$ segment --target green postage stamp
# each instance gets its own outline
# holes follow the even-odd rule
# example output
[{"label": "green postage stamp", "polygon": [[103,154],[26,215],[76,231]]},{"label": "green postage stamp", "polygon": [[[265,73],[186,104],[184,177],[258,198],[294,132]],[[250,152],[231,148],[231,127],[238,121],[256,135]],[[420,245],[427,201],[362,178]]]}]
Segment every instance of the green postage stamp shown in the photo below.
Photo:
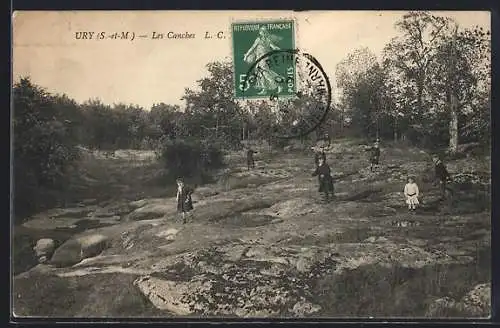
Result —
[{"label": "green postage stamp", "polygon": [[[233,44],[234,82],[234,96],[238,99],[247,98],[269,98],[273,94],[280,97],[285,97],[294,95],[296,91],[295,78],[296,72],[294,63],[292,62],[288,65],[270,65],[269,61],[265,59],[266,54],[278,50],[291,50],[295,48],[295,22],[292,20],[272,20],[274,21],[252,22],[243,22],[233,23],[231,27]],[[255,72],[254,81],[249,79],[249,69]]]}]

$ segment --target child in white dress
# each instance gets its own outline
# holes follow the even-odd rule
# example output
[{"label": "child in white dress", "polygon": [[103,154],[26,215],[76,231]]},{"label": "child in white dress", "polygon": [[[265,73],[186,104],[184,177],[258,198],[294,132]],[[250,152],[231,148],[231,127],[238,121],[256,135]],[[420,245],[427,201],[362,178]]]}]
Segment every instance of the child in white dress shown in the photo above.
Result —
[{"label": "child in white dress", "polygon": [[408,177],[407,183],[404,188],[404,194],[406,197],[406,203],[408,206],[408,210],[411,211],[415,211],[417,205],[419,205],[418,197],[419,195],[419,190],[417,185],[412,177]]}]

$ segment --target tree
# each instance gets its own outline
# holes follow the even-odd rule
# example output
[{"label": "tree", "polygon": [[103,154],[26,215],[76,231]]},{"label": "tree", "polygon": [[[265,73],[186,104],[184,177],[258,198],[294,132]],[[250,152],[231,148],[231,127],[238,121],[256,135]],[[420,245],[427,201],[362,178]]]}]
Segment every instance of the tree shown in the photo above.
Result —
[{"label": "tree", "polygon": [[202,138],[208,137],[226,143],[227,146],[239,144],[244,120],[240,105],[234,101],[233,92],[233,72],[231,63],[227,62],[213,62],[207,64],[208,76],[197,81],[199,90],[192,90],[187,88],[182,99],[186,101],[186,119],[188,119],[187,125],[192,135]]},{"label": "tree", "polygon": [[268,102],[264,101],[260,101],[256,103],[255,102],[251,103],[252,108],[252,119],[254,123],[255,128],[255,132],[254,134],[257,139],[266,140],[271,147],[271,140],[273,135],[274,123],[277,119],[275,114],[272,110]]},{"label": "tree", "polygon": [[110,110],[109,106],[104,105],[99,99],[90,99],[82,103],[81,106],[84,118],[84,131],[85,139],[82,143],[93,149],[102,149],[108,146],[106,141],[107,137],[107,130],[109,127],[110,120],[107,112]]},{"label": "tree", "polygon": [[64,112],[65,109],[73,109],[74,103],[64,96],[56,96],[52,95],[42,88],[32,83],[29,78],[24,77],[14,84],[13,93],[13,131],[14,141],[13,145],[14,161],[14,178],[15,186],[14,191],[16,216],[21,217],[40,206],[42,197],[47,197],[47,190],[61,188],[65,185],[65,175],[67,171],[75,162],[78,157],[78,152],[76,146],[78,142],[76,130],[70,124],[65,115],[76,114],[72,112]]},{"label": "tree", "polygon": [[179,106],[174,106],[163,103],[153,104],[149,113],[149,123],[151,126],[151,137],[155,140],[159,140],[163,136],[167,137],[171,139],[175,139],[179,134],[179,128],[176,123],[177,123],[176,117],[180,110]]},{"label": "tree", "polygon": [[375,56],[367,47],[358,49],[351,53],[336,66],[336,76],[337,84],[342,90],[341,106],[346,109],[351,119],[353,124],[365,137],[372,136],[378,137],[380,128],[379,123],[383,114],[384,107],[385,91],[383,88],[385,76],[382,67],[379,65]]},{"label": "tree", "polygon": [[471,135],[468,130],[474,127],[484,130],[489,131],[489,105],[491,80],[490,79],[490,48],[489,31],[484,31],[478,27],[471,29],[458,30],[457,25],[455,31],[450,35],[442,39],[436,51],[431,67],[431,73],[429,81],[433,95],[435,111],[448,112],[449,126],[449,151],[452,153],[456,152],[460,134],[464,136]]},{"label": "tree", "polygon": [[420,128],[425,125],[421,120],[432,112],[432,97],[429,93],[431,89],[428,84],[431,67],[436,51],[442,39],[449,35],[451,30],[451,19],[423,12],[410,12],[402,17],[395,25],[396,29],[400,32],[399,36],[392,39],[383,50],[384,60],[384,66],[388,79],[389,88],[393,99],[394,109],[398,114],[392,117],[402,117],[398,122],[404,124],[403,130],[407,130],[408,127],[416,131],[422,132]]}]

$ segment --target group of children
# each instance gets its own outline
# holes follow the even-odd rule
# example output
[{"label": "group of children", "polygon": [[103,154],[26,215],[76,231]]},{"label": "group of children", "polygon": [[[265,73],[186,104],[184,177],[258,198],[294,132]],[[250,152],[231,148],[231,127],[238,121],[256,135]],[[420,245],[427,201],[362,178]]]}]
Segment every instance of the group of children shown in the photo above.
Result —
[{"label": "group of children", "polygon": [[[318,176],[319,188],[319,192],[323,195],[323,199],[328,202],[335,197],[333,179],[329,165],[326,162],[326,155],[323,149],[320,151],[315,153],[314,161],[315,161],[316,168],[312,175],[314,176]],[[452,191],[447,184],[451,177],[444,164],[437,155],[433,155],[432,158],[434,165],[436,179],[440,186],[441,199],[445,199],[447,192],[451,193]],[[409,176],[405,185],[403,191],[409,211],[414,212],[419,204],[419,188],[414,177]],[[377,139],[372,147],[366,149],[371,152],[370,157],[370,170],[373,172],[375,168],[379,165],[380,153],[380,149],[379,140]]]},{"label": "group of children", "polygon": [[[315,152],[314,160],[316,168],[312,175],[318,177],[319,191],[323,196],[324,201],[329,202],[335,198],[334,187],[334,181],[330,167],[326,162],[326,154],[323,149],[319,152]],[[182,223],[185,224],[188,216],[193,217],[190,214],[193,209],[193,204],[191,196],[195,189],[185,185],[182,178],[177,178],[177,210],[180,214],[182,219]],[[451,178],[444,164],[437,155],[433,155],[432,158],[434,164],[436,179],[440,185],[441,199],[446,198],[446,193],[451,191],[447,184]],[[409,176],[403,190],[408,210],[414,212],[419,204],[419,189],[414,177]],[[371,151],[370,158],[370,170],[372,171],[379,165],[380,151],[379,140],[377,140],[372,147],[367,149]],[[255,168],[255,162],[253,157],[256,152],[249,148],[246,152],[248,170]]]}]

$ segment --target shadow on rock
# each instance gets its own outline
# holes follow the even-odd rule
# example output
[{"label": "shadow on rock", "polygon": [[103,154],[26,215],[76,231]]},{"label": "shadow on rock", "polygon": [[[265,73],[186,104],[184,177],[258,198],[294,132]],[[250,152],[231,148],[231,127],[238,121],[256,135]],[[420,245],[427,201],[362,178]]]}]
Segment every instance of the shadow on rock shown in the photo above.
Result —
[{"label": "shadow on rock", "polygon": [[89,275],[81,277],[63,278],[51,275],[37,274],[28,274],[28,275],[14,279],[12,296],[15,316],[90,317],[136,317],[169,316],[168,312],[157,310],[133,285],[134,276],[126,274],[105,274]]},{"label": "shadow on rock", "polygon": [[238,228],[243,227],[255,227],[267,225],[271,223],[274,219],[274,217],[267,215],[263,215],[248,213],[240,213],[233,215],[219,221],[217,223],[222,224],[227,227],[234,227]]}]

